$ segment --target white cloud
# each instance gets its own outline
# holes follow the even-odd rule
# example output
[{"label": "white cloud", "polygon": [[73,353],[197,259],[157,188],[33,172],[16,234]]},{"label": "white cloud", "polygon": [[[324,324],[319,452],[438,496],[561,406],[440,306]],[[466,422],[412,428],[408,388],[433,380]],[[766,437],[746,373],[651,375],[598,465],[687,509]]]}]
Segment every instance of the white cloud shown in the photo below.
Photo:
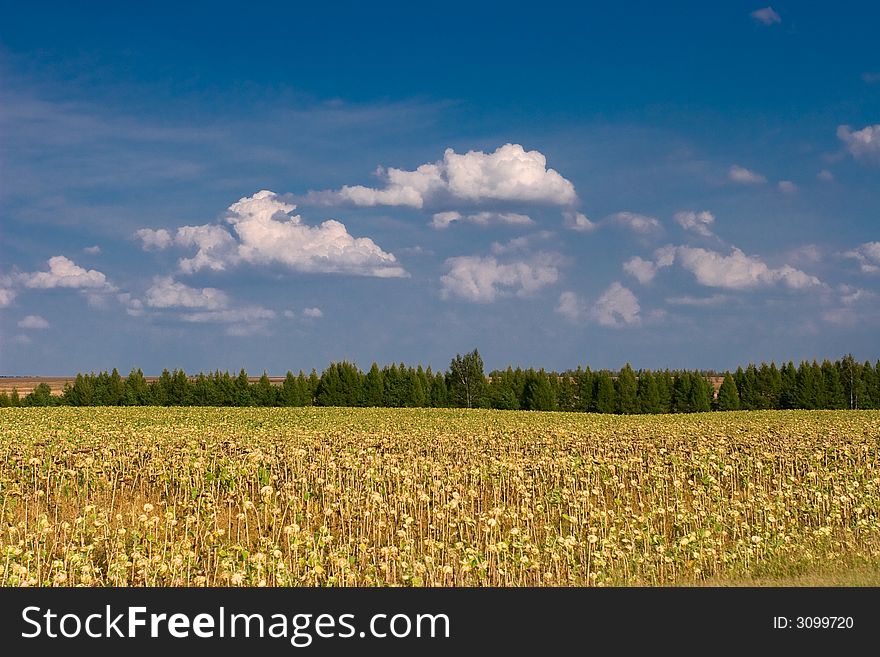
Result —
[{"label": "white cloud", "polygon": [[170,247],[174,241],[168,230],[164,229],[152,230],[154,229],[145,228],[136,231],[134,236],[140,239],[144,250],[160,250]]},{"label": "white cloud", "polygon": [[490,247],[492,254],[499,255],[518,252],[527,250],[535,241],[542,240],[548,240],[555,235],[550,231],[539,231],[539,232],[510,239],[505,243],[493,242]]},{"label": "white cloud", "polygon": [[618,225],[622,226],[639,234],[645,235],[661,231],[662,227],[659,221],[653,217],[636,213],[624,211],[616,213],[610,216],[608,220]]},{"label": "white cloud", "polygon": [[477,202],[488,200],[534,202],[570,205],[577,200],[573,184],[553,169],[547,169],[545,156],[537,150],[527,151],[519,144],[506,144],[489,153],[474,150],[460,155],[450,148],[445,150],[443,160],[421,165],[414,171],[391,168],[378,170],[378,174],[387,178],[384,188],[372,188],[364,186],[344,186],[339,191],[311,192],[307,198],[312,201],[325,204],[350,203],[361,206],[387,205],[420,208],[438,193],[444,192],[456,199]]},{"label": "white cloud", "polygon": [[209,310],[191,313],[186,313],[180,316],[183,321],[194,323],[250,323],[275,318],[276,314],[274,310],[264,308],[260,306],[245,306],[240,308],[213,310]]},{"label": "white cloud", "polygon": [[566,228],[580,232],[589,232],[594,230],[599,226],[587,218],[586,215],[580,212],[565,212],[563,215]]},{"label": "white cloud", "polygon": [[[250,197],[244,197],[229,207],[225,221],[232,227],[233,233],[218,225],[183,226],[177,230],[173,243],[182,247],[196,247],[196,254],[191,258],[180,259],[180,270],[186,274],[205,269],[221,271],[241,263],[260,265],[280,264],[295,271],[317,273],[342,273],[380,277],[407,277],[407,273],[397,262],[395,256],[382,250],[370,238],[356,238],[349,234],[344,224],[330,219],[315,227],[303,223],[300,216],[291,214],[296,206],[282,201],[274,192],[263,190]],[[157,231],[138,232],[141,239],[152,244],[165,243],[164,237],[156,238]]]},{"label": "white cloud", "polygon": [[128,292],[117,294],[117,299],[125,308],[128,315],[136,317],[141,317],[144,313],[144,303],[139,299],[135,298]]},{"label": "white cloud", "polygon": [[0,287],[0,308],[6,307],[10,305],[17,295],[17,293],[12,289],[4,287]]},{"label": "white cloud", "polygon": [[592,310],[592,314],[598,323],[604,326],[615,327],[637,324],[640,320],[639,314],[640,306],[637,297],[627,288],[618,282],[614,282],[598,299]]},{"label": "white cloud", "polygon": [[318,197],[330,203],[341,201],[359,206],[370,206],[383,205],[421,208],[426,198],[447,185],[443,178],[439,164],[423,164],[414,171],[407,171],[391,167],[386,171],[380,167],[377,171],[377,175],[387,175],[387,184],[382,190],[359,185],[355,186],[343,186],[338,192],[320,193]]},{"label": "white cloud", "polygon": [[321,309],[317,307],[309,307],[303,309],[302,313],[304,317],[313,318],[319,318],[323,317],[323,313]]},{"label": "white cloud", "polygon": [[153,278],[153,285],[146,291],[146,305],[152,308],[184,308],[214,310],[225,308],[229,303],[229,298],[223,291],[213,288],[194,288],[173,280],[171,276],[165,277],[159,277]]},{"label": "white cloud", "polygon": [[830,171],[826,169],[822,169],[817,175],[818,179],[824,182],[830,182],[835,179],[834,174]]},{"label": "white cloud", "polygon": [[238,308],[211,310],[183,314],[179,317],[185,322],[194,323],[203,323],[224,324],[228,326],[225,331],[228,335],[237,336],[247,336],[265,331],[267,321],[277,317],[276,311],[258,306],[244,306]]},{"label": "white cloud", "polygon": [[880,242],[868,242],[858,246],[854,249],[843,253],[844,257],[854,259],[859,262],[862,273],[875,273],[880,272]]},{"label": "white cloud", "polygon": [[224,271],[228,265],[237,263],[236,242],[227,230],[220,226],[210,225],[186,226],[178,228],[174,240],[175,244],[182,247],[195,247],[197,251],[194,257],[181,259],[179,263],[181,271],[185,273],[193,273],[202,269],[208,269],[214,271]]},{"label": "white cloud", "polygon": [[71,260],[62,255],[52,257],[48,260],[49,270],[27,274],[20,274],[19,278],[26,287],[39,289],[62,288],[70,288],[108,291],[114,289],[102,272],[95,270],[87,270],[77,265]]},{"label": "white cloud", "polygon": [[48,321],[39,315],[27,315],[17,323],[18,327],[31,330],[39,330],[48,329],[50,325]]},{"label": "white cloud", "polygon": [[782,23],[781,18],[777,12],[770,6],[767,7],[758,9],[750,13],[750,16],[756,21],[766,26]]},{"label": "white cloud", "polygon": [[435,229],[445,229],[455,222],[460,222],[473,223],[482,226],[487,226],[491,223],[514,225],[531,225],[535,223],[529,216],[523,214],[491,212],[486,211],[465,215],[455,211],[434,213],[431,224]]},{"label": "white cloud", "polygon": [[101,249],[99,245],[94,245],[83,248],[84,253],[92,255],[96,255],[101,253]]},{"label": "white cloud", "polygon": [[728,171],[728,179],[734,182],[744,184],[762,184],[766,182],[766,177],[762,175],[741,166],[733,164]]},{"label": "white cloud", "polygon": [[635,256],[623,264],[623,270],[636,278],[640,283],[645,284],[653,280],[656,274],[657,268],[653,262],[642,259],[641,257]]},{"label": "white cloud", "polygon": [[581,320],[586,314],[586,309],[583,303],[578,296],[578,295],[571,291],[565,291],[560,294],[558,305],[554,310],[571,321],[576,322]]},{"label": "white cloud", "polygon": [[619,282],[614,282],[607,288],[592,306],[587,305],[575,292],[567,291],[561,293],[555,311],[573,322],[582,322],[591,321],[607,327],[620,327],[636,325],[640,323],[640,305],[636,296]]},{"label": "white cloud", "polygon": [[283,312],[284,317],[291,319],[295,318],[297,314],[293,311],[288,309]]},{"label": "white cloud", "polygon": [[880,156],[880,124],[874,124],[853,132],[849,125],[842,125],[838,127],[837,132],[838,138],[843,141],[849,153],[856,158],[867,158]]},{"label": "white cloud", "polygon": [[532,295],[545,286],[555,283],[559,278],[560,255],[549,253],[538,253],[530,259],[506,263],[499,262],[495,257],[463,256],[450,258],[445,261],[448,272],[441,277],[441,296],[445,299],[456,296],[472,302],[486,303],[494,301],[498,297],[513,294],[522,297]]},{"label": "white cloud", "polygon": [[675,258],[683,268],[691,272],[701,285],[730,289],[743,289],[772,286],[780,282],[793,289],[801,289],[821,285],[820,279],[787,265],[775,269],[770,267],[759,258],[747,255],[739,249],[733,247],[729,256],[715,251],[685,246],[675,247]]},{"label": "white cloud", "polygon": [[667,304],[678,306],[687,306],[700,307],[720,305],[729,301],[729,297],[723,295],[717,294],[707,297],[698,297],[688,296],[670,297],[665,300]]},{"label": "white cloud", "polygon": [[782,193],[789,194],[794,194],[797,190],[797,186],[794,182],[786,180],[778,181],[778,188]]},{"label": "white cloud", "polygon": [[711,212],[705,211],[696,212],[692,211],[683,211],[675,214],[674,219],[684,229],[705,237],[712,237],[714,234],[710,227],[715,222],[715,217]]}]

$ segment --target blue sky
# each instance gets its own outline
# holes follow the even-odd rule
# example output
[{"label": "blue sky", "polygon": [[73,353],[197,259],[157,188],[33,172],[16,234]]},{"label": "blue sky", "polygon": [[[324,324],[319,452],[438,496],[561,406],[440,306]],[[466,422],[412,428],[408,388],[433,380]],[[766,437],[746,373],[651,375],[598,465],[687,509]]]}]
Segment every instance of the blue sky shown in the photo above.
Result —
[{"label": "blue sky", "polygon": [[0,374],[54,374],[113,368],[246,369],[281,374],[349,358],[362,366],[399,360],[445,368],[453,354],[479,347],[487,366],[544,366],[733,368],[748,361],[880,356],[880,54],[875,39],[880,10],[874,3],[725,3],[720,7],[700,3],[530,4],[248,3],[161,4],[1,2],[0,46]]}]

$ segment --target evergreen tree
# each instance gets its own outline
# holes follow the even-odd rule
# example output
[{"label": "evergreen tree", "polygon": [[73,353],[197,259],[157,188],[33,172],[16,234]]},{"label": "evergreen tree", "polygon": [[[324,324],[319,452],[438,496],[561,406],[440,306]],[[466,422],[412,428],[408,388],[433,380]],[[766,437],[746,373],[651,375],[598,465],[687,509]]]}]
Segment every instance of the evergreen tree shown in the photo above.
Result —
[{"label": "evergreen tree", "polygon": [[691,389],[693,386],[690,373],[686,371],[676,372],[674,377],[673,394],[673,412],[678,413],[685,413],[692,412],[691,405]]},{"label": "evergreen tree", "polygon": [[577,392],[578,398],[578,408],[575,410],[584,411],[592,411],[595,409],[594,386],[595,386],[593,374],[589,367],[582,371],[579,371],[576,377]]},{"label": "evergreen tree", "polygon": [[174,405],[183,406],[191,404],[190,395],[190,385],[188,377],[183,369],[175,369],[171,377],[170,400],[170,404]]},{"label": "evergreen tree", "polygon": [[719,411],[733,411],[739,409],[739,395],[734,378],[729,372],[726,372],[718,394],[717,403],[717,407]]},{"label": "evergreen tree", "polygon": [[409,381],[409,398],[407,402],[407,407],[422,407],[426,406],[426,395],[423,383],[424,372],[421,372],[421,365],[417,370],[409,369],[408,375]]},{"label": "evergreen tree", "polygon": [[637,383],[635,375],[629,363],[627,363],[623,369],[619,372],[615,385],[615,390],[617,398],[617,412],[624,414],[634,414],[637,410],[637,404],[636,400],[637,390]]},{"label": "evergreen tree", "polygon": [[796,400],[796,408],[809,409],[815,409],[820,407],[820,401],[819,388],[821,383],[817,382],[814,370],[810,364],[805,361],[803,361],[798,368],[797,373]]},{"label": "evergreen tree", "polygon": [[362,391],[362,405],[372,407],[379,407],[383,406],[383,377],[377,363],[373,362],[371,367],[365,378],[364,385]]},{"label": "evergreen tree", "polygon": [[150,391],[149,386],[141,370],[133,368],[126,378],[123,385],[123,404],[131,406],[143,406],[150,404]]},{"label": "evergreen tree", "polygon": [[701,373],[693,373],[691,376],[691,385],[688,400],[688,407],[691,412],[706,412],[711,410],[712,389],[707,379]]},{"label": "evergreen tree", "polygon": [[151,390],[151,398],[154,404],[160,406],[168,406],[173,403],[173,399],[171,395],[172,381],[172,375],[166,367],[163,371],[158,379],[152,382],[150,386]]},{"label": "evergreen tree", "polygon": [[242,367],[234,382],[234,405],[238,407],[245,407],[252,406],[253,402],[249,380],[247,373]]},{"label": "evergreen tree", "polygon": [[779,403],[779,407],[785,409],[793,409],[798,407],[797,371],[793,363],[790,360],[787,364],[783,365],[780,371],[781,377],[781,383]]},{"label": "evergreen tree", "polygon": [[841,382],[838,368],[833,365],[827,358],[823,362],[821,367],[824,387],[823,391],[824,403],[824,408],[835,409],[842,409],[847,407],[847,402],[845,396],[844,388]]},{"label": "evergreen tree", "polygon": [[596,377],[596,403],[595,410],[599,413],[615,413],[617,410],[617,403],[614,382],[610,372],[606,370],[601,370]]},{"label": "evergreen tree", "polygon": [[449,405],[448,396],[448,392],[446,384],[446,378],[442,372],[435,373],[431,388],[431,403],[433,407],[440,408],[446,407]]},{"label": "evergreen tree", "polygon": [[526,410],[532,410],[549,411],[554,410],[556,401],[547,374],[543,369],[537,372],[531,369],[526,372],[526,381],[523,395],[525,400],[522,407]]},{"label": "evergreen tree", "polygon": [[76,377],[72,385],[66,384],[62,395],[62,399],[65,404],[76,406],[89,406],[93,404],[94,398],[94,386],[91,377],[80,373]]},{"label": "evergreen tree", "polygon": [[271,383],[270,378],[265,370],[256,384],[252,388],[252,395],[255,405],[263,407],[275,406],[277,401],[276,390],[275,386]]},{"label": "evergreen tree", "polygon": [[672,413],[672,404],[674,383],[672,375],[668,369],[654,376],[657,384],[659,401],[660,401],[660,413]]},{"label": "evergreen tree", "polygon": [[661,408],[659,390],[656,379],[650,370],[642,370],[639,374],[638,378],[637,397],[637,404],[638,412],[646,414],[655,414],[661,412]]}]

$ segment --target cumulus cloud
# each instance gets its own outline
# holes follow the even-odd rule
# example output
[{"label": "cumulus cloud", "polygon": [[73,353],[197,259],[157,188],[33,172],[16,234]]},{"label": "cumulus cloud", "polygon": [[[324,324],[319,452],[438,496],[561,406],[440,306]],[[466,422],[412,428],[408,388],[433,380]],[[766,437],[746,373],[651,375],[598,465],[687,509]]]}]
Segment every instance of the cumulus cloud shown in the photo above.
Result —
[{"label": "cumulus cloud", "polygon": [[758,9],[750,13],[750,16],[757,22],[767,26],[782,23],[781,18],[777,12],[770,6]]},{"label": "cumulus cloud", "polygon": [[71,260],[64,256],[59,255],[48,259],[49,270],[19,275],[19,278],[25,287],[39,289],[62,288],[71,288],[89,290],[99,290],[108,291],[114,289],[103,273],[97,270],[87,270],[77,265]]},{"label": "cumulus cloud", "polygon": [[48,329],[50,325],[48,321],[39,315],[27,315],[17,323],[18,327],[30,330],[41,330]]},{"label": "cumulus cloud", "polygon": [[600,296],[594,304],[590,305],[584,302],[576,293],[569,291],[561,293],[555,311],[573,322],[591,321],[607,327],[622,327],[640,324],[640,305],[636,296],[627,288],[618,282],[613,282]]},{"label": "cumulus cloud", "polygon": [[224,271],[228,265],[237,263],[236,241],[226,229],[217,225],[200,225],[196,226],[185,226],[178,228],[174,240],[175,244],[184,248],[194,247],[197,253],[191,258],[184,258],[179,261],[181,271],[185,273],[193,273],[203,269],[208,269],[214,271]]},{"label": "cumulus cloud", "polygon": [[99,245],[94,245],[83,248],[84,253],[92,255],[96,255],[101,253],[101,249]]},{"label": "cumulus cloud", "polygon": [[654,262],[642,259],[641,257],[636,256],[624,263],[623,268],[625,272],[631,275],[643,284],[649,283],[656,275],[657,268]]},{"label": "cumulus cloud", "polygon": [[592,313],[598,323],[604,326],[615,327],[636,324],[640,321],[639,313],[640,307],[637,297],[627,288],[618,282],[614,282],[599,298],[593,308]]},{"label": "cumulus cloud", "polygon": [[250,197],[244,197],[229,207],[225,220],[233,232],[219,225],[182,226],[173,237],[166,230],[168,241],[161,231],[142,230],[137,233],[145,244],[196,248],[194,257],[179,260],[182,273],[191,273],[205,269],[221,271],[243,263],[258,265],[280,264],[294,271],[317,273],[337,273],[381,277],[407,277],[407,272],[398,264],[394,255],[384,251],[369,238],[356,238],[349,234],[344,224],[332,219],[315,226],[304,224],[300,216],[291,214],[296,206],[284,201],[271,191],[263,190]]},{"label": "cumulus cloud", "polygon": [[302,313],[304,317],[313,318],[319,318],[323,317],[323,313],[321,309],[317,307],[308,307],[303,309]]},{"label": "cumulus cloud", "polygon": [[455,296],[472,302],[485,303],[494,301],[499,297],[513,294],[520,297],[530,296],[545,286],[555,283],[558,279],[561,260],[560,255],[549,253],[539,253],[528,259],[511,262],[500,262],[496,257],[464,256],[449,258],[445,263],[448,272],[441,277],[441,296],[445,299]]},{"label": "cumulus cloud", "polygon": [[683,228],[704,237],[712,237],[714,234],[710,227],[715,223],[715,217],[711,212],[705,211],[696,212],[694,211],[684,211],[674,214],[675,221]]},{"label": "cumulus cloud", "polygon": [[860,130],[854,131],[847,125],[842,125],[837,128],[837,136],[844,144],[848,152],[855,158],[875,158],[880,157],[880,124],[877,124],[864,127]]},{"label": "cumulus cloud", "polygon": [[411,171],[394,168],[380,169],[376,172],[385,179],[385,187],[345,186],[336,191],[312,192],[306,197],[311,201],[325,204],[348,203],[361,206],[387,205],[420,208],[437,194],[443,192],[456,199],[474,202],[492,200],[548,203],[569,206],[578,199],[573,184],[553,169],[547,168],[546,157],[537,150],[527,151],[519,144],[505,144],[491,153],[473,150],[460,155],[450,148],[444,152],[443,159],[433,163],[424,164]]},{"label": "cumulus cloud", "polygon": [[778,188],[782,193],[787,194],[794,194],[797,190],[797,186],[794,182],[786,180],[778,181]]},{"label": "cumulus cloud", "polygon": [[143,250],[160,250],[170,247],[174,241],[169,231],[165,229],[154,230],[147,228],[136,230],[135,235],[141,241]]},{"label": "cumulus cloud", "polygon": [[590,232],[596,229],[599,226],[586,217],[586,215],[580,212],[565,212],[563,214],[565,225],[569,229],[580,232]]},{"label": "cumulus cloud", "polygon": [[152,308],[183,308],[213,310],[225,308],[229,303],[229,298],[223,291],[213,288],[195,288],[173,280],[173,277],[160,277],[153,278],[153,284],[146,292],[146,305]]},{"label": "cumulus cloud", "polygon": [[626,228],[638,234],[646,235],[658,232],[662,230],[661,224],[656,218],[649,216],[631,212],[624,211],[613,214],[607,219],[612,223]]},{"label": "cumulus cloud", "polygon": [[586,314],[586,307],[578,295],[571,291],[563,291],[560,295],[555,311],[571,321],[576,322],[584,318]]},{"label": "cumulus cloud", "polygon": [[15,291],[12,289],[4,287],[0,287],[0,308],[6,307],[10,305],[17,295]]},{"label": "cumulus cloud", "polygon": [[464,215],[455,211],[434,213],[431,224],[435,229],[444,229],[457,222],[471,223],[486,227],[490,224],[523,225],[531,225],[535,223],[529,216],[523,214],[511,213],[490,212],[486,211]]},{"label": "cumulus cloud", "polygon": [[847,258],[851,258],[857,260],[863,273],[875,273],[880,272],[880,242],[868,242],[842,254]]},{"label": "cumulus cloud", "polygon": [[819,279],[789,265],[778,268],[771,268],[758,257],[748,255],[733,246],[729,255],[710,250],[686,246],[679,246],[670,251],[668,247],[659,252],[663,263],[677,261],[685,269],[693,274],[698,282],[704,286],[731,289],[745,289],[770,286],[781,283],[792,289],[802,289],[822,285]]},{"label": "cumulus cloud", "polygon": [[833,173],[826,169],[822,169],[817,175],[818,179],[824,182],[830,182],[835,179]]},{"label": "cumulus cloud", "polygon": [[766,182],[766,177],[762,175],[741,166],[733,164],[728,171],[728,179],[734,182],[742,184],[762,184]]}]

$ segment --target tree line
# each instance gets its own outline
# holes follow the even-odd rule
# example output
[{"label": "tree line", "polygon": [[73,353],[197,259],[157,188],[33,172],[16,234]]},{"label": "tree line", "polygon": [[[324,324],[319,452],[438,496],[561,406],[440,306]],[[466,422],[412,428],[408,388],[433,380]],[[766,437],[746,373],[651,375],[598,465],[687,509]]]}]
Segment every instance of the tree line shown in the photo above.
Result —
[{"label": "tree line", "polygon": [[834,361],[755,365],[725,373],[717,394],[707,372],[684,370],[635,370],[628,364],[618,371],[583,368],[558,372],[510,367],[485,374],[483,362],[477,350],[464,355],[456,355],[445,372],[393,363],[380,368],[375,362],[366,373],[349,361],[331,363],[322,373],[289,372],[280,384],[273,383],[265,372],[257,382],[251,382],[245,369],[236,375],[218,371],[189,376],[182,369],[164,370],[158,378],[149,382],[138,368],[124,378],[118,371],[80,374],[56,397],[45,382],[26,395],[0,393],[0,406],[275,406],[466,407],[520,410],[550,410],[629,414],[775,409],[880,409],[880,361],[859,363],[850,355]]}]

